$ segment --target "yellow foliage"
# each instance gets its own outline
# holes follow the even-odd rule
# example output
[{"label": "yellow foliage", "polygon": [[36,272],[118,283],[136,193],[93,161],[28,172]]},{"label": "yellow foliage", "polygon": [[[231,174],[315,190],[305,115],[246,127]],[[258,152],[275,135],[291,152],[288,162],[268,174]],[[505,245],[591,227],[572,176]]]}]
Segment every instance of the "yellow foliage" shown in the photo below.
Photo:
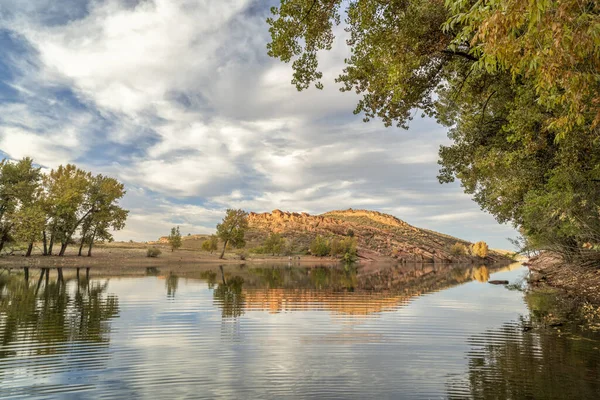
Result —
[{"label": "yellow foliage", "polygon": [[471,255],[476,256],[482,258],[486,258],[488,254],[488,245],[483,241],[479,241],[471,246]]},{"label": "yellow foliage", "polygon": [[490,276],[488,268],[485,266],[481,266],[473,269],[472,273],[472,277],[476,280],[480,282],[486,282],[488,281]]}]

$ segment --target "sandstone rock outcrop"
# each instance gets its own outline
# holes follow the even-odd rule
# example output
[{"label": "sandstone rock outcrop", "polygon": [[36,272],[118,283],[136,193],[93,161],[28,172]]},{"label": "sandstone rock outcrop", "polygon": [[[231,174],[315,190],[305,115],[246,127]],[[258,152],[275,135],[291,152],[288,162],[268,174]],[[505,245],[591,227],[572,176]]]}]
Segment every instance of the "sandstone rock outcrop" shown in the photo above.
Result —
[{"label": "sandstone rock outcrop", "polygon": [[[319,215],[310,215],[306,213],[286,212],[279,210],[274,210],[270,213],[249,213],[248,220],[251,232],[255,237],[266,236],[272,232],[281,234],[285,237],[292,237],[296,241],[306,245],[318,234],[326,236],[344,236],[352,234],[357,238],[359,257],[365,258],[382,257],[394,259],[405,262],[465,262],[476,261],[470,256],[455,256],[450,253],[451,246],[458,242],[470,246],[469,242],[447,235],[415,227],[393,216],[375,211],[349,209],[332,211]],[[490,261],[504,259],[502,255],[490,251]]]}]

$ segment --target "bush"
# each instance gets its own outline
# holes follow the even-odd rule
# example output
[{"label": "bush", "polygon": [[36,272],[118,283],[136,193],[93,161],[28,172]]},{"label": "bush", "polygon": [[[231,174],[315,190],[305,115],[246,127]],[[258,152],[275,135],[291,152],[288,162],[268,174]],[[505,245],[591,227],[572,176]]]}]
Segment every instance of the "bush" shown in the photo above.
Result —
[{"label": "bush", "polygon": [[157,257],[162,253],[160,249],[155,247],[151,247],[147,249],[147,257],[153,257],[153,258]]},{"label": "bush", "polygon": [[450,250],[450,254],[454,256],[465,256],[469,254],[469,252],[467,246],[461,243],[458,243],[458,242],[451,246]]},{"label": "bush", "polygon": [[324,256],[328,255],[330,253],[330,249],[329,244],[325,238],[320,235],[316,235],[318,236],[313,240],[311,244],[310,249],[312,255],[321,257]]},{"label": "bush", "polygon": [[479,241],[471,246],[471,254],[480,258],[486,258],[488,254],[488,245],[483,241]]},{"label": "bush", "polygon": [[269,253],[273,255],[281,253],[284,248],[285,244],[285,240],[280,234],[276,233],[271,233],[268,237],[263,244],[263,246],[265,253]]}]

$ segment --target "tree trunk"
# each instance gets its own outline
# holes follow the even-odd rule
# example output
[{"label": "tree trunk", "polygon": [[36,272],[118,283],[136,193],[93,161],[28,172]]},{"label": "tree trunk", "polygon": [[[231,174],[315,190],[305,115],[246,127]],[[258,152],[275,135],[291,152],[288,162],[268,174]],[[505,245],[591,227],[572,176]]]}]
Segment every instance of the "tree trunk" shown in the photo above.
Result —
[{"label": "tree trunk", "polygon": [[90,240],[88,251],[88,252],[87,256],[90,257],[92,256],[92,249],[95,238],[95,237],[97,230],[97,226],[94,230],[94,231]]},{"label": "tree trunk", "polygon": [[82,250],[84,245],[85,235],[82,235],[82,236],[79,248],[78,255],[78,256],[82,256]]},{"label": "tree trunk", "polygon": [[224,257],[225,252],[228,241],[227,239],[224,244],[224,246],[221,254],[219,258],[219,259],[223,259]]},{"label": "tree trunk", "polygon": [[47,238],[45,228],[43,231],[43,254],[44,256],[48,255],[47,242]]},{"label": "tree trunk", "polygon": [[54,233],[52,233],[50,239],[48,251],[47,255],[49,255],[51,256],[53,251],[54,237]]},{"label": "tree trunk", "polygon": [[33,246],[33,241],[29,244],[25,257],[30,257],[32,252]]},{"label": "tree trunk", "polygon": [[61,244],[61,248],[59,254],[59,256],[64,256],[68,243],[66,240],[65,242]]}]

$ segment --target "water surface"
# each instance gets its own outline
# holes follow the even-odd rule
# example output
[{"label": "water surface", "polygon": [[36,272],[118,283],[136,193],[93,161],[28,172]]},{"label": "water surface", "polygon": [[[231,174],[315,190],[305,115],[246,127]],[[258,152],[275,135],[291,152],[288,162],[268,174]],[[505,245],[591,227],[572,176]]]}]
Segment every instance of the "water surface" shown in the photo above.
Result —
[{"label": "water surface", "polygon": [[[36,280],[26,283],[22,276],[0,276],[0,396],[4,398],[331,398],[405,398],[558,399],[565,398],[596,399],[600,393],[600,337],[591,333],[566,333],[559,328],[537,327],[523,292],[514,289],[522,284],[526,270],[519,266],[506,267],[417,265],[324,268],[264,265],[218,267],[185,277],[150,269],[146,277],[120,277],[42,282],[38,289]],[[488,279],[507,279],[513,284],[509,288],[486,283]]]}]

